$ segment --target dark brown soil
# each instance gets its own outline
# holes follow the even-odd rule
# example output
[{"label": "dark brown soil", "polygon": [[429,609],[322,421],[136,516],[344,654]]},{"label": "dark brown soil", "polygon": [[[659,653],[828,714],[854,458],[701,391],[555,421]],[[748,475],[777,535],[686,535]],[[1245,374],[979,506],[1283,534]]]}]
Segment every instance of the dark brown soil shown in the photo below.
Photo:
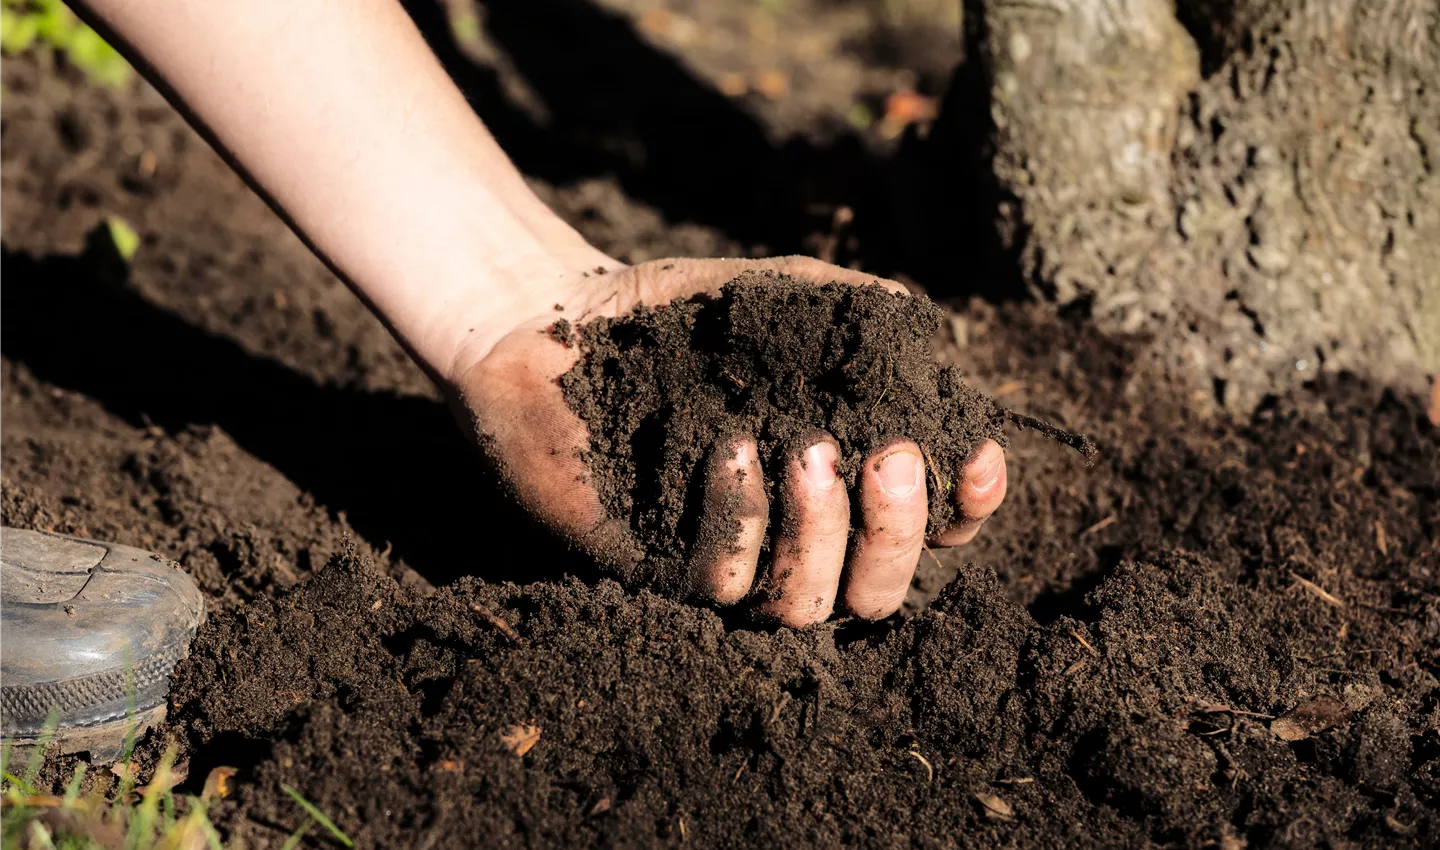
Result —
[{"label": "dark brown soil", "polygon": [[[877,625],[842,623],[804,632],[730,629],[712,612],[606,582],[498,585],[470,579],[421,598],[347,553],[286,598],[260,601],[212,623],[180,676],[174,699],[197,753],[249,754],[251,780],[224,812],[232,829],[291,821],[278,784],[294,783],[376,846],[437,838],[550,846],[675,843],[738,844],[1144,846],[1148,841],[1193,846],[1423,845],[1440,833],[1436,560],[1440,443],[1415,406],[1350,386],[1329,391],[1331,415],[1311,419],[1283,409],[1248,426],[1192,435],[1155,428],[1124,460],[1101,465],[1089,486],[1131,504],[1112,533],[1077,531],[1072,506],[1058,539],[1104,564],[1084,577],[1085,591],[1039,598],[1026,609],[992,568],[967,565],[924,614]],[[539,741],[521,756],[506,747],[516,727],[538,727]],[[1366,466],[1348,459],[1357,439],[1372,446]],[[1038,537],[1022,528],[999,536],[1014,541]]]},{"label": "dark brown soil", "polygon": [[[213,810],[226,836],[275,847],[304,819],[279,786],[293,785],[364,846],[573,845],[812,846],[1435,846],[1440,835],[1440,441],[1418,398],[1330,375],[1277,396],[1237,421],[1198,416],[1192,396],[1157,378],[1144,341],[1102,336],[1087,322],[1019,304],[961,303],[947,315],[944,358],[997,403],[1094,435],[1104,450],[1095,468],[1038,440],[1010,446],[1010,496],[973,546],[921,562],[910,616],[873,624],[842,622],[803,632],[738,628],[708,610],[599,580],[507,510],[425,380],[372,317],[147,89],[115,96],[13,59],[4,64],[1,520],[150,546],[181,562],[209,593],[213,616],[175,682],[174,721],[164,734],[183,743],[193,792],[214,764],[237,765],[234,795]],[[541,190],[606,251],[734,254],[736,244],[798,247],[764,215],[739,228],[695,212],[712,196],[679,182],[692,207],[664,208],[664,161],[643,158],[647,169],[550,174]],[[144,239],[127,271],[84,236],[108,213],[131,220]],[[773,171],[742,187],[728,165],[722,179],[748,215]],[[541,147],[515,147],[531,165],[591,163]],[[557,96],[546,100],[562,130],[574,116]],[[606,138],[589,150],[604,164],[620,159]],[[543,51],[507,44],[522,65]],[[581,28],[608,47],[617,30]],[[518,13],[495,3],[496,29]],[[743,4],[695,4],[717,16]]]},{"label": "dark brown soil", "polygon": [[[779,469],[821,435],[832,436],[841,451],[836,470],[853,487],[864,459],[898,440],[914,440],[928,459],[931,533],[937,533],[954,522],[953,478],[979,442],[989,437],[1003,441],[1004,412],[963,382],[959,366],[935,362],[931,342],[940,329],[944,313],[926,297],[893,293],[878,286],[810,285],[773,273],[748,272],[725,286],[717,296],[642,309],[627,317],[595,319],[580,330],[582,360],[561,380],[568,403],[588,425],[592,442],[585,458],[609,514],[626,518],[648,555],[639,578],[663,591],[683,590],[686,562],[693,548],[732,542],[739,520],[728,516],[730,540],[707,540],[697,531],[705,498],[700,471],[714,450],[722,451],[737,437],[754,437],[766,469]],[[772,505],[777,480],[767,473]]]}]

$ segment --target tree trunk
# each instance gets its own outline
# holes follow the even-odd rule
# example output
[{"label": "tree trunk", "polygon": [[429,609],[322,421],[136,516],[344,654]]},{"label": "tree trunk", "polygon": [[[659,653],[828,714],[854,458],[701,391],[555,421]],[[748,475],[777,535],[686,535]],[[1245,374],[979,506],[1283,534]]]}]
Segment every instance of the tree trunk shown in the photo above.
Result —
[{"label": "tree trunk", "polygon": [[1177,11],[1172,0],[972,0],[966,15],[970,49],[984,62],[994,124],[993,165],[1003,196],[995,218],[1032,292],[1063,304],[1086,304],[1103,328],[1154,333],[1156,355],[1222,406],[1248,412],[1267,395],[1326,371],[1349,370],[1413,390],[1440,368],[1440,180],[1433,171],[1440,146],[1440,0],[1190,0]]}]

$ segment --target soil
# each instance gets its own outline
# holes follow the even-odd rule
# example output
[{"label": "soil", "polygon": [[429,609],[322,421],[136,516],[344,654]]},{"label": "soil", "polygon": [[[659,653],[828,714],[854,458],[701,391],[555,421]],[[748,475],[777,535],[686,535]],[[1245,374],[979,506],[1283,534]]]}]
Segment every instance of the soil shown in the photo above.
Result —
[{"label": "soil", "polygon": [[[171,724],[142,745],[149,760],[169,741],[181,743],[193,793],[213,765],[238,766],[233,793],[211,812],[228,838],[277,847],[304,819],[280,786],[292,785],[363,846],[503,845],[1211,846],[1434,846],[1440,834],[1440,438],[1416,395],[1329,370],[1233,418],[1207,415],[1188,384],[1155,364],[1151,339],[1102,334],[1086,317],[1008,301],[956,301],[945,315],[942,358],[998,403],[1094,436],[1103,451],[1095,467],[1037,440],[1009,446],[1010,496],[973,546],[923,559],[905,615],[874,624],[838,620],[803,632],[729,624],[712,611],[601,579],[507,507],[433,391],[380,326],[148,88],[109,93],[24,59],[4,63],[1,521],[149,546],[181,562],[207,592],[212,616],[174,682]],[[667,166],[614,143],[575,131],[566,100],[550,99],[553,135],[591,157],[548,158],[554,148],[517,146],[544,195],[604,250],[709,255],[837,243],[868,259],[901,256],[858,198],[855,228],[836,237],[828,217],[780,219],[814,199],[763,166],[748,184],[726,133],[714,154],[738,200],[732,210],[681,178],[666,192]],[[106,214],[124,216],[143,236],[128,267],[90,233]],[[627,19],[607,12],[585,32],[609,48]],[[653,82],[710,86],[663,63],[642,66]],[[708,87],[710,99],[674,100],[757,122]],[[772,47],[729,54],[747,68],[764,67]],[[510,40],[506,59],[521,65],[540,48]],[[744,4],[694,4],[690,14],[724,16]],[[784,205],[755,205],[755,187],[788,194]],[[528,126],[513,115],[496,123],[513,138]],[[777,210],[734,225],[733,210]]]},{"label": "soil", "polygon": [[[890,292],[878,286],[809,285],[775,273],[747,272],[724,286],[717,297],[675,302],[615,319],[601,317],[581,327],[580,343],[584,356],[562,380],[567,402],[586,423],[592,439],[585,458],[608,514],[628,519],[647,556],[637,576],[660,591],[683,591],[687,564],[695,547],[732,546],[740,525],[734,505],[708,505],[701,471],[714,451],[738,437],[754,437],[765,469],[782,469],[816,439],[828,434],[838,445],[837,473],[853,488],[865,458],[899,440],[914,440],[928,460],[931,533],[939,533],[954,522],[953,477],[984,438],[1003,440],[1004,412],[963,382],[959,366],[934,362],[931,342],[941,327],[943,311],[926,297]],[[778,504],[776,477],[766,474],[771,504]],[[715,530],[701,515],[721,511]]]}]

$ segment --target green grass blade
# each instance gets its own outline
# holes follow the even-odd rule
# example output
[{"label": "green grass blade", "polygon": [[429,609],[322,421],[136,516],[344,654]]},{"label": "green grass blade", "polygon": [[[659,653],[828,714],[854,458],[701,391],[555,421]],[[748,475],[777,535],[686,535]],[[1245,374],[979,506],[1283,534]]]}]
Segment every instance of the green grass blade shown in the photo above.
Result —
[{"label": "green grass blade", "polygon": [[287,838],[286,842],[282,845],[281,850],[295,850],[311,829],[312,829],[316,822],[313,818],[307,818],[305,823]]},{"label": "green grass blade", "polygon": [[13,739],[5,739],[0,745],[0,773],[4,773],[8,772],[13,745]]},{"label": "green grass blade", "polygon": [[282,784],[281,788],[317,822],[324,827],[339,841],[346,847],[354,847],[353,841],[335,825],[333,821],[290,786]]},{"label": "green grass blade", "polygon": [[37,819],[30,822],[30,830],[31,846],[39,848],[48,848],[48,850],[55,850],[56,846],[53,841],[50,832]]},{"label": "green grass blade", "polygon": [[153,833],[159,810],[161,798],[168,795],[172,771],[171,767],[175,757],[175,751],[173,747],[166,750],[141,799],[133,814],[126,846],[138,849],[150,846],[154,838]]},{"label": "green grass blade", "polygon": [[6,790],[26,794],[33,794],[37,793],[36,789],[23,779],[7,771],[3,772],[3,778],[5,782],[10,783],[11,787]]},{"label": "green grass blade", "polygon": [[34,784],[44,763],[45,754],[58,728],[60,720],[60,710],[58,706],[52,706],[35,748],[29,759],[23,781],[27,787],[34,788]]},{"label": "green grass blade", "polygon": [[224,850],[220,835],[209,819],[204,804],[194,797],[189,797],[192,808],[191,818],[195,820],[206,837],[207,843],[210,850]]},{"label": "green grass blade", "polygon": [[86,772],[87,765],[83,762],[80,762],[76,765],[74,773],[67,787],[64,797],[64,801],[67,806],[72,804],[77,800],[82,782]]}]

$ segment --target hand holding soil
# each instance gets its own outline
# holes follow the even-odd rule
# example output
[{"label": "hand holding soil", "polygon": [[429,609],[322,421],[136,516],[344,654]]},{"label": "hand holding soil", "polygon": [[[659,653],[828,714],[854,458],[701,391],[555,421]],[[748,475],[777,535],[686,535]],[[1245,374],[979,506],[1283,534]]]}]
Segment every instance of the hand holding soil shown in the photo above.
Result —
[{"label": "hand holding soil", "polygon": [[[642,578],[671,590],[729,605],[748,597],[760,574],[759,609],[786,625],[801,626],[825,620],[839,597],[842,610],[867,618],[886,617],[902,603],[933,516],[949,518],[947,524],[929,529],[931,544],[948,547],[968,542],[1003,499],[1006,487],[1004,456],[998,443],[986,438],[965,461],[946,471],[929,467],[921,447],[911,440],[894,438],[848,465],[840,450],[850,437],[817,432],[779,436],[740,432],[700,449],[706,456],[700,509],[689,513],[688,535],[667,534],[668,563],[649,564]],[[634,573],[646,555],[629,521],[614,509],[625,497],[616,481],[599,480],[584,458],[593,436],[567,402],[560,380],[582,359],[575,339],[558,340],[552,330],[558,317],[576,321],[623,316],[640,306],[655,307],[701,294],[714,294],[744,270],[773,270],[803,284],[875,285],[903,295],[900,285],[800,256],[767,260],[661,260],[572,280],[535,294],[535,311],[474,362],[458,364],[451,383],[483,446],[501,468],[517,497],[544,522],[625,573]],[[684,505],[672,505],[670,527],[677,532]],[[637,453],[661,451],[659,435],[651,434],[652,445],[637,448]],[[774,449],[763,453],[757,439]]]}]

